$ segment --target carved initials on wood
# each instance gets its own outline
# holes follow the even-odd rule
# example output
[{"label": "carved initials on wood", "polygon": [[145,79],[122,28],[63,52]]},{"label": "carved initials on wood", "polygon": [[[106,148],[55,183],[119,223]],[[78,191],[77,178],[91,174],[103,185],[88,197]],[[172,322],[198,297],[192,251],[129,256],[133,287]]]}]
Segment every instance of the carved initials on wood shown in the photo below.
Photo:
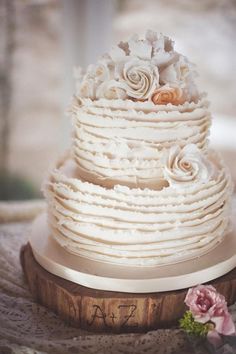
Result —
[{"label": "carved initials on wood", "polygon": [[[90,321],[86,321],[89,326],[92,326],[96,318],[101,319],[105,327],[113,327],[107,323],[107,317],[111,318],[113,326],[114,324],[115,326],[115,319],[121,320],[121,322],[120,326],[123,328],[130,324],[128,324],[128,322],[130,318],[134,318],[135,317],[135,313],[137,309],[137,306],[133,304],[129,305],[122,304],[117,307],[118,309],[122,309],[122,308],[126,309],[126,316],[125,314],[122,318],[118,318],[112,311],[112,314],[108,316],[107,315],[102,308],[98,305],[93,305],[94,310]],[[137,327],[139,323],[135,323],[131,325],[133,326],[131,327]]]}]

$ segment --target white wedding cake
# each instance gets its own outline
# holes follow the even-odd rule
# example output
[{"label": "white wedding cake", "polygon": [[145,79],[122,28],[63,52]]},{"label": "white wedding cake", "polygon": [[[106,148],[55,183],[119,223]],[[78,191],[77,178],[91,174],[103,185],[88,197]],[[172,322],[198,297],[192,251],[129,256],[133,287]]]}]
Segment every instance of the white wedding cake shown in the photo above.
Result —
[{"label": "white wedding cake", "polygon": [[229,228],[232,185],[230,175],[221,158],[208,147],[208,137],[211,117],[205,95],[199,92],[194,82],[196,74],[193,65],[181,54],[175,51],[173,41],[164,36],[148,31],[144,40],[134,36],[127,42],[122,42],[101,58],[96,65],[90,65],[85,73],[79,70],[77,74],[77,92],[72,104],[70,112],[73,122],[73,142],[71,150],[57,165],[46,181],[44,189],[48,204],[48,222],[51,235],[61,246],[71,253],[94,260],[125,266],[151,266],[174,263],[201,256],[211,250],[222,241]]}]

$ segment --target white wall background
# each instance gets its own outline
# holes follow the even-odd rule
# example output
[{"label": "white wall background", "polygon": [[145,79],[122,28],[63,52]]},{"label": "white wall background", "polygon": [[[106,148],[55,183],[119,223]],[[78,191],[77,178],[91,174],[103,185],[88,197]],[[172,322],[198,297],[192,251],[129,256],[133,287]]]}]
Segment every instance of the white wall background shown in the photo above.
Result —
[{"label": "white wall background", "polygon": [[[79,0],[29,0],[27,1],[15,1],[15,41],[13,57],[13,69],[11,74],[12,86],[10,117],[9,169],[11,173],[20,175],[33,182],[38,189],[49,166],[69,143],[70,135],[70,123],[64,112],[73,90],[72,69],[75,63],[84,66],[93,62],[115,42],[126,39],[135,32],[143,35],[148,27],[175,38],[177,48],[197,64],[199,75],[199,86],[208,92],[214,119],[211,136],[213,144],[222,150],[229,162],[235,157],[236,143],[236,77],[236,47],[235,43],[236,23],[236,4],[234,0]],[[4,27],[2,2],[0,6],[0,30],[4,35]],[[236,167],[230,164],[236,180]],[[4,47],[4,41],[0,44]]]}]

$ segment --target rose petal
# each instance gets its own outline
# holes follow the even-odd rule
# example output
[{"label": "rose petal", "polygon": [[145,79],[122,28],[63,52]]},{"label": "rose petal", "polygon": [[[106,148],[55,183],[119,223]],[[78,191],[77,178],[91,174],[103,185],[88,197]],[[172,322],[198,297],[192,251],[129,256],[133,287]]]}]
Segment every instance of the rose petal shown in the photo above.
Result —
[{"label": "rose petal", "polygon": [[211,320],[211,319],[208,313],[207,312],[205,313],[201,313],[200,315],[196,314],[198,312],[200,312],[198,308],[198,311],[196,311],[195,314],[193,313],[194,318],[197,322],[205,324],[206,323]]},{"label": "rose petal", "polygon": [[102,81],[106,81],[110,79],[110,71],[106,63],[100,62],[98,62],[98,64],[94,69],[94,73],[95,79]]},{"label": "rose petal", "polygon": [[226,335],[231,335],[235,333],[235,326],[230,314],[228,312],[223,315],[225,316],[219,317],[212,317],[211,320],[215,325],[215,329],[220,333]]},{"label": "rose petal", "polygon": [[77,92],[78,96],[91,98],[94,99],[95,97],[96,85],[94,80],[92,79],[84,79],[81,83],[77,88]]},{"label": "rose petal", "polygon": [[120,98],[123,99],[127,98],[127,96],[125,92],[124,85],[121,83],[115,80],[112,80],[101,83],[98,87],[96,93],[96,97],[99,98],[116,99]]},{"label": "rose petal", "polygon": [[156,40],[157,42],[157,33],[151,30],[147,30],[145,36],[146,40],[153,46],[155,42]]},{"label": "rose petal", "polygon": [[152,63],[157,66],[160,67],[166,66],[171,63],[175,56],[175,54],[174,53],[170,53],[166,52],[163,50],[154,50],[153,52]]},{"label": "rose petal", "polygon": [[130,54],[129,50],[129,46],[127,42],[125,42],[121,41],[118,45],[118,47],[122,49],[128,57],[129,53]]},{"label": "rose petal", "polygon": [[178,83],[178,80],[176,68],[175,69],[174,64],[172,64],[170,65],[161,71],[160,76],[160,81],[162,84],[171,83]]},{"label": "rose petal", "polygon": [[213,330],[208,332],[207,337],[208,341],[216,348],[217,348],[223,345],[223,341],[221,337],[218,333],[217,331]]},{"label": "rose petal", "polygon": [[138,41],[134,39],[131,39],[128,43],[129,45],[130,55],[133,56],[146,60],[151,59],[152,47],[149,43],[142,41]]},{"label": "rose petal", "polygon": [[126,54],[121,48],[117,46],[113,46],[110,52],[110,55],[113,61],[116,62],[122,61],[125,60]]}]

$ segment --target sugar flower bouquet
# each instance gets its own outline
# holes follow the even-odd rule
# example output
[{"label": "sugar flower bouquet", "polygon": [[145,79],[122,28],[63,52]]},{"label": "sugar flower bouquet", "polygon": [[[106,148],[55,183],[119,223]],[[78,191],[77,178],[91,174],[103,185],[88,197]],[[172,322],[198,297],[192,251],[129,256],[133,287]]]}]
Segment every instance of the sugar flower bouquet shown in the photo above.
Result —
[{"label": "sugar flower bouquet", "polygon": [[112,48],[110,52],[103,55],[98,61],[98,65],[90,65],[85,72],[80,68],[76,69],[77,85],[77,96],[94,100],[102,98],[109,99],[120,99],[124,100],[129,99],[136,101],[152,101],[155,105],[172,104],[177,105],[182,104],[187,101],[197,101],[199,96],[195,82],[196,72],[193,64],[189,62],[187,58],[179,53],[174,48],[174,42],[166,36],[161,35],[149,30],[144,39],[140,39],[137,34],[133,36],[126,42],[122,42]]},{"label": "sugar flower bouquet", "polygon": [[235,326],[227,307],[227,304],[224,296],[218,293],[214,287],[210,285],[199,285],[188,290],[185,300],[185,304],[188,306],[189,310],[185,312],[184,316],[180,321],[180,327],[186,331],[190,335],[206,338],[216,347],[222,346],[224,336],[235,336]]}]

